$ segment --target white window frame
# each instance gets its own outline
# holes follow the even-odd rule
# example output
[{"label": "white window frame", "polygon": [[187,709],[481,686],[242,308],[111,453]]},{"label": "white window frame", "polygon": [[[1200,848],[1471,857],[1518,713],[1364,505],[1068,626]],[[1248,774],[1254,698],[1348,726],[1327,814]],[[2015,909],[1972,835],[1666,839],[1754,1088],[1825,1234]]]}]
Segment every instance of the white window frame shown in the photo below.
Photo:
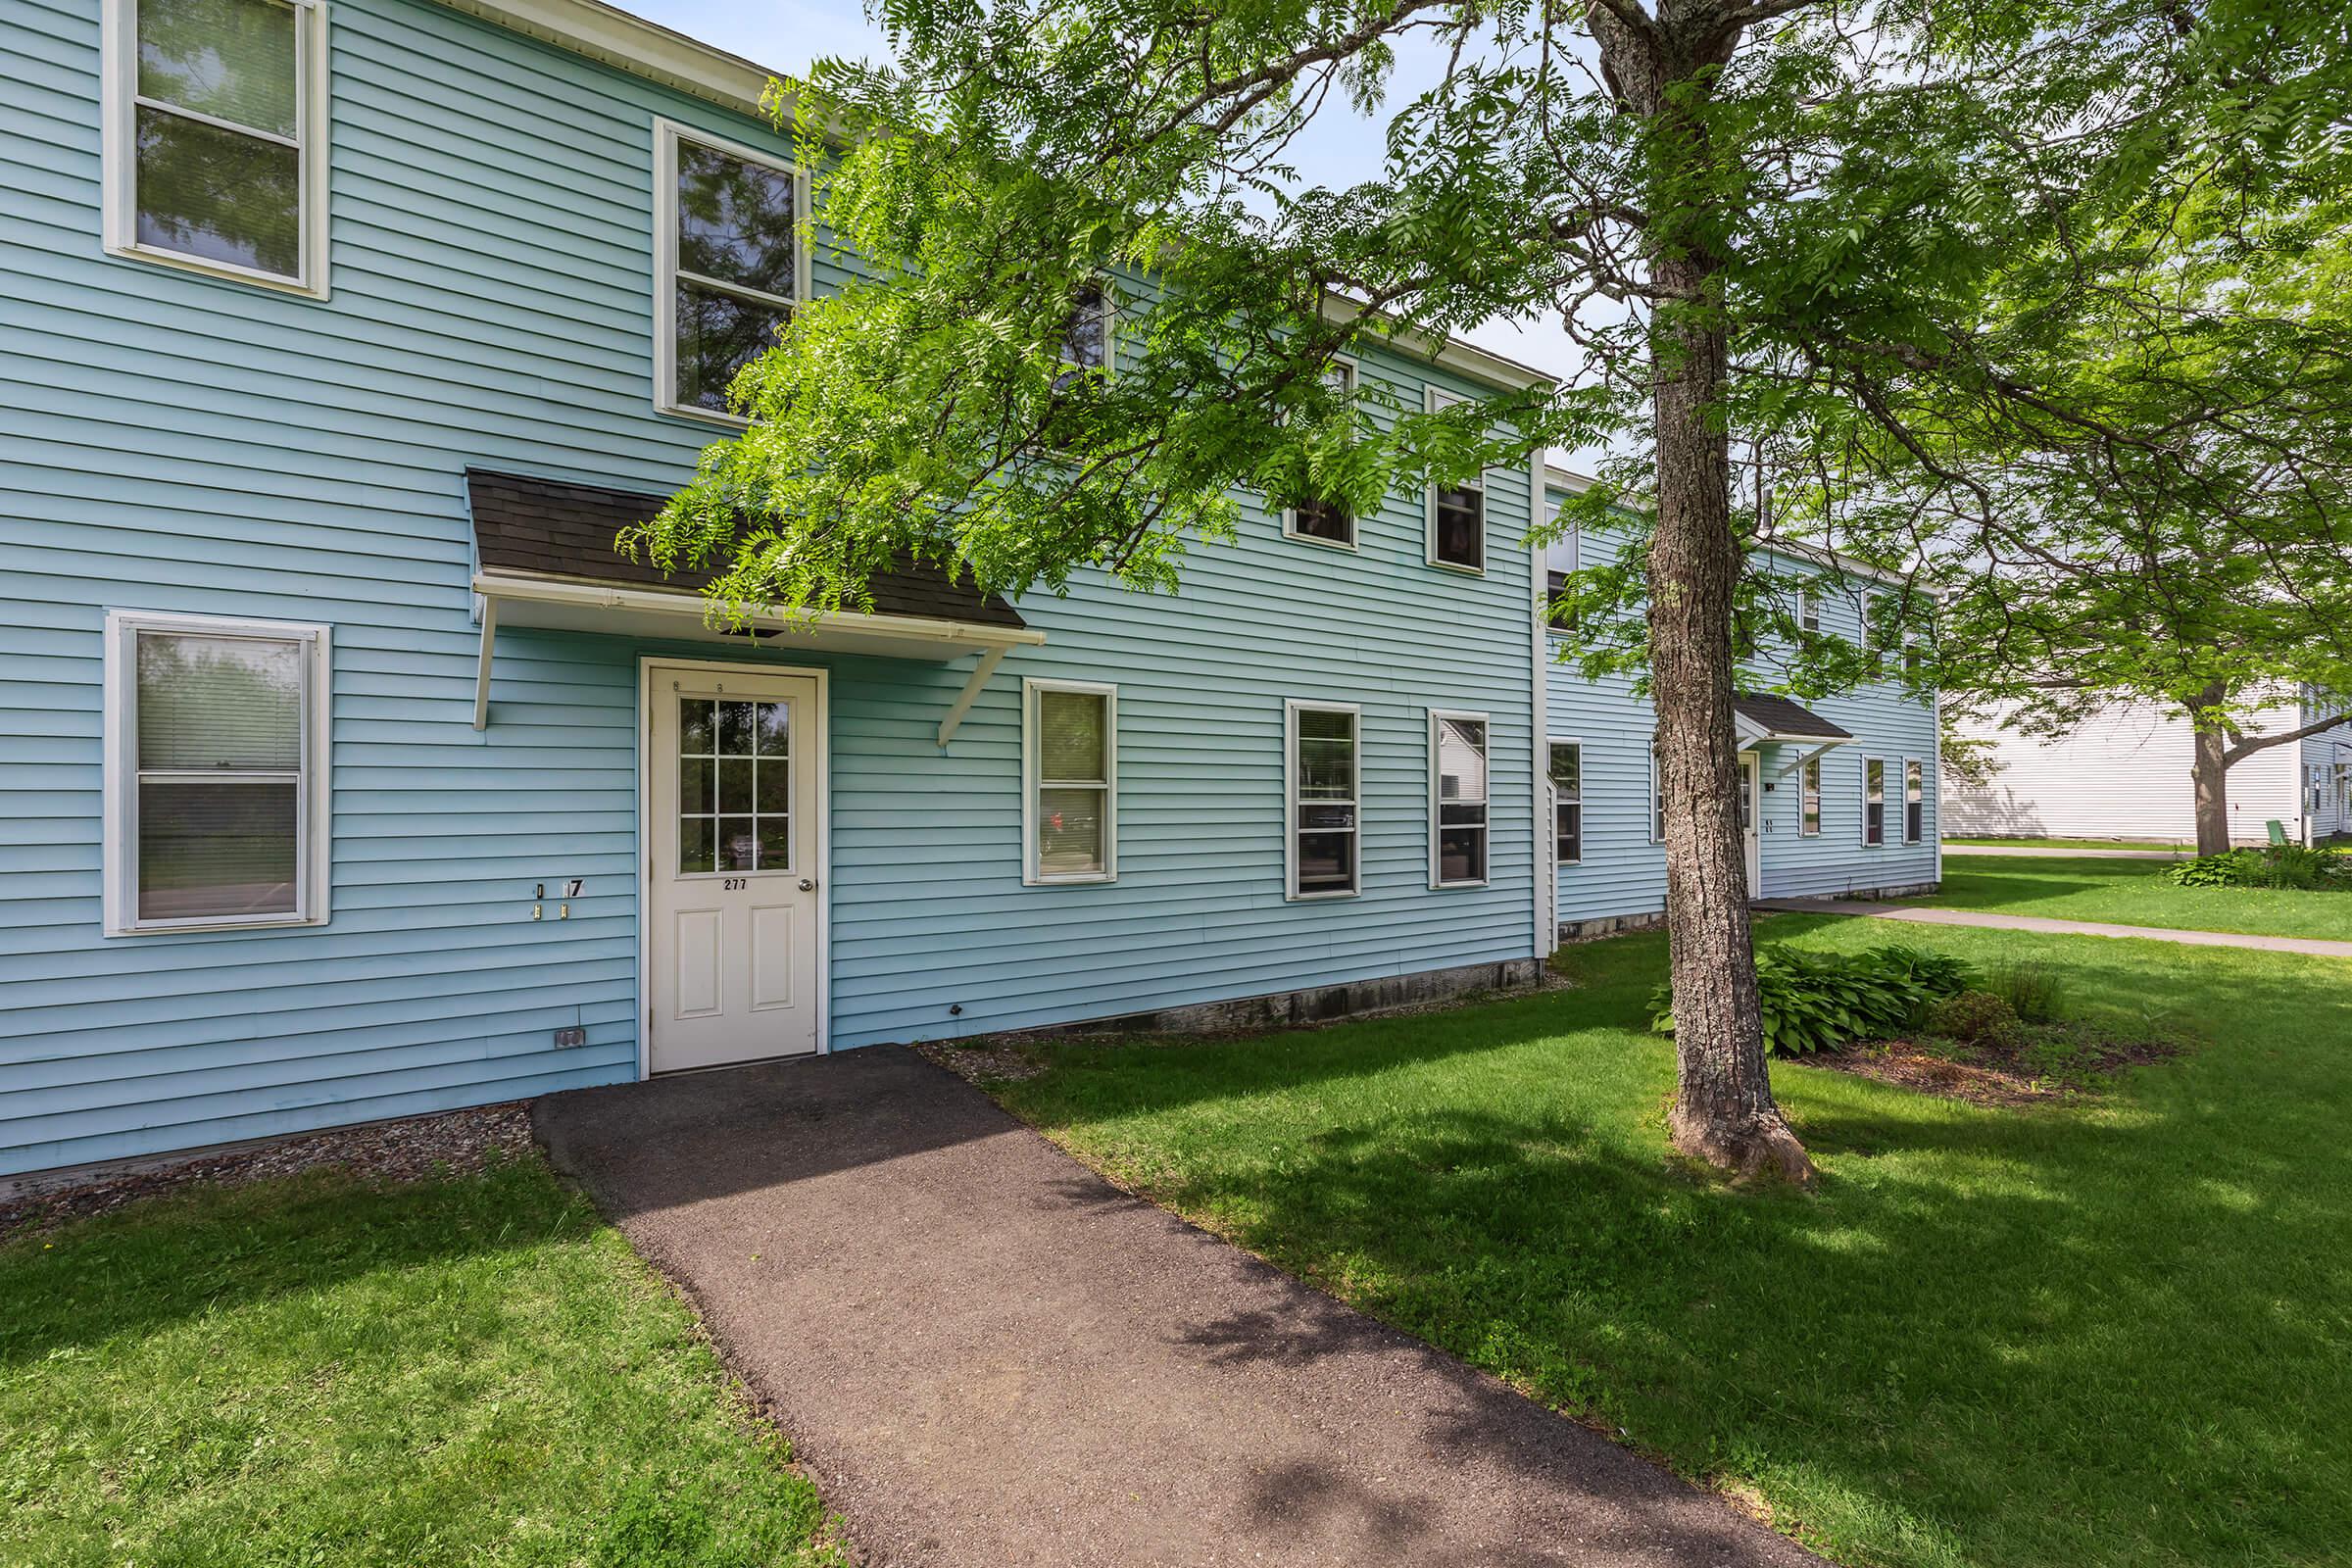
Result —
[{"label": "white window frame", "polygon": [[[1024,886],[1069,886],[1107,883],[1116,881],[1117,769],[1117,686],[1113,684],[1033,676],[1024,678],[1022,700],[1022,874]],[[1103,698],[1104,749],[1102,790],[1102,866],[1100,870],[1047,875],[1039,868],[1039,795],[1047,782],[1040,777],[1040,727],[1038,722],[1040,694],[1051,691],[1095,695]],[[1054,781],[1054,787],[1090,787],[1084,782]]]},{"label": "white window frame", "polygon": [[1804,760],[1799,769],[1799,838],[1817,837],[1822,835],[1825,820],[1822,786],[1822,758],[1815,756]]},{"label": "white window frame", "polygon": [[143,102],[138,93],[137,0],[102,0],[102,245],[110,255],[318,300],[328,298],[329,184],[329,80],[325,0],[283,0],[295,14],[295,137],[287,138],[154,100],[144,100],[148,107],[252,138],[294,147],[298,154],[298,273],[292,277],[143,243],[137,237],[136,112]]},{"label": "white window frame", "polygon": [[[107,937],[323,925],[329,914],[331,633],[327,625],[115,609],[105,622],[102,799],[102,921]],[[304,672],[302,766],[297,776],[295,910],[255,915],[143,919],[137,914],[138,836],[137,679],[136,639],[141,632],[308,642]]]},{"label": "white window frame", "polygon": [[750,422],[738,414],[681,402],[677,397],[676,293],[680,275],[678,265],[678,145],[683,140],[791,176],[795,217],[794,282],[797,298],[790,300],[689,273],[689,281],[763,305],[796,311],[810,298],[811,265],[806,223],[810,209],[808,172],[791,159],[663,118],[654,120],[654,287],[652,320],[654,344],[653,407],[662,414],[741,429]]},{"label": "white window frame", "polygon": [[[1427,716],[1428,758],[1428,887],[1434,891],[1485,887],[1492,881],[1494,843],[1493,728],[1490,714],[1484,711],[1431,709]],[[1482,726],[1487,776],[1485,799],[1480,803],[1457,802],[1453,804],[1482,804],[1487,813],[1482,830],[1486,833],[1485,875],[1476,879],[1441,880],[1442,816],[1440,744],[1441,725],[1445,720],[1475,721]]]},{"label": "white window frame", "polygon": [[[1581,810],[1583,804],[1582,784],[1584,775],[1583,741],[1574,737],[1546,737],[1544,758],[1545,781],[1549,787],[1552,811],[1549,832],[1555,866],[1576,866],[1585,862],[1582,853],[1584,834]],[[1557,858],[1558,824],[1556,811],[1560,803],[1551,764],[1551,752],[1562,747],[1575,749],[1577,756],[1578,790],[1575,803],[1579,808],[1578,857],[1573,859]]]},{"label": "white window frame", "polygon": [[1661,784],[1660,750],[1654,741],[1649,750],[1649,808],[1648,812],[1649,842],[1656,846],[1665,843],[1664,812]]},{"label": "white window frame", "polygon": [[[1281,513],[1281,531],[1284,538],[1318,548],[1355,553],[1359,550],[1362,519],[1349,511],[1348,538],[1345,542],[1332,540],[1298,531],[1297,508],[1285,507]],[[1352,416],[1359,391],[1359,369],[1357,361],[1352,356],[1333,355],[1330,364],[1344,375],[1344,391]]]},{"label": "white window frame", "polygon": [[[1286,902],[1319,902],[1361,897],[1364,882],[1362,776],[1364,738],[1361,706],[1353,703],[1306,699],[1286,699],[1284,714],[1284,883]],[[1299,808],[1304,804],[1328,805],[1332,802],[1300,802],[1298,758],[1299,718],[1303,712],[1346,712],[1352,716],[1353,726],[1351,804],[1356,813],[1353,886],[1348,889],[1301,892],[1298,886],[1298,839],[1299,832]]]},{"label": "white window frame", "polygon": [[1818,599],[1808,587],[1799,586],[1795,592],[1794,618],[1801,632],[1809,634],[1818,634],[1822,628]]},{"label": "white window frame", "polygon": [[[1859,772],[1861,818],[1859,829],[1862,846],[1866,848],[1884,848],[1887,841],[1885,816],[1886,808],[1885,758],[1861,757]],[[1874,764],[1880,768],[1879,804],[1881,812],[1879,837],[1875,840],[1871,837],[1870,811],[1871,802],[1871,770]]]},{"label": "white window frame", "polygon": [[[1436,555],[1438,486],[1434,482],[1425,487],[1425,563],[1434,568],[1473,576],[1485,576],[1490,554],[1488,537],[1492,520],[1489,510],[1484,470],[1480,474],[1464,482],[1462,487],[1474,490],[1480,497],[1479,564],[1475,566],[1441,560]],[[1432,415],[1472,400],[1429,385],[1425,390],[1425,412]]]},{"label": "white window frame", "polygon": [[[1903,820],[1902,843],[1907,846],[1923,843],[1925,839],[1926,806],[1924,760],[1917,758],[1902,759],[1900,786]],[[1911,814],[1911,793],[1916,772],[1920,810],[1918,831],[1914,833]]]}]

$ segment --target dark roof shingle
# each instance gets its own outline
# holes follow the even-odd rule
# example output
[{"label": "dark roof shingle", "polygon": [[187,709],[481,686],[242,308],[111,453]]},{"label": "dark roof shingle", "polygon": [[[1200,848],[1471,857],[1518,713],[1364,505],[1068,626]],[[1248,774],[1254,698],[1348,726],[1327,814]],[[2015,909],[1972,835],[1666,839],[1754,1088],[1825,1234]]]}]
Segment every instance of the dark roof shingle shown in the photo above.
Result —
[{"label": "dark roof shingle", "polygon": [[1768,695],[1735,695],[1733,702],[1735,711],[1763,728],[1768,735],[1816,737],[1826,740],[1853,738],[1851,734],[1788,698]]},{"label": "dark roof shingle", "polygon": [[[485,569],[564,577],[624,586],[698,592],[716,574],[709,570],[668,573],[647,561],[622,558],[613,547],[620,531],[651,518],[664,503],[665,497],[469,467],[466,473],[479,564]],[[1011,628],[1026,624],[1004,600],[950,581],[942,571],[903,558],[892,570],[875,574],[868,583],[875,614],[930,618]]]}]

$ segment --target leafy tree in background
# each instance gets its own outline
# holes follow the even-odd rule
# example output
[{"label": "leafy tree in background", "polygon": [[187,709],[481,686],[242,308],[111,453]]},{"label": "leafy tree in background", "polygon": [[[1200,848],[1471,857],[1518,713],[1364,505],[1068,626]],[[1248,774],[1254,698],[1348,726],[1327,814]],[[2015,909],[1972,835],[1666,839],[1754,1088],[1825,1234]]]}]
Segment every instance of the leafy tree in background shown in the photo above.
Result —
[{"label": "leafy tree in background", "polygon": [[[1621,455],[1563,521],[1640,519],[1642,608],[1632,631],[1593,630],[1591,657],[1639,660],[1657,708],[1679,1076],[1669,1134],[1678,1150],[1740,1174],[1812,1179],[1811,1162],[1773,1101],[1761,1049],[1730,715],[1741,620],[1774,613],[1744,563],[1761,523],[1730,461],[1736,432],[1774,465],[1786,434],[1867,416],[1882,368],[1965,385],[2000,375],[1978,349],[2006,261],[2122,221],[2153,184],[2265,115],[2287,128],[2266,157],[2292,157],[2331,111],[2328,18],[2195,0],[1844,4],[1835,0],[886,0],[892,67],[824,62],[774,98],[818,174],[826,219],[867,279],[806,307],[733,389],[753,427],[708,452],[698,479],[637,541],[657,563],[724,562],[716,602],[801,609],[858,601],[868,574],[906,551],[1014,592],[1097,567],[1137,588],[1173,587],[1189,543],[1231,533],[1234,488],[1373,508],[1391,492],[1522,461],[1539,448],[1608,443]],[[1384,337],[1432,336],[1529,316],[1558,319],[1591,356],[1591,374],[1555,392],[1499,393],[1434,415],[1381,395],[1346,407],[1325,381],[1332,356]],[[1292,137],[1335,99],[1385,122],[1384,176],[1345,189],[1304,187],[1283,161]],[[1069,368],[1073,304],[1106,287],[1120,333],[1115,375]],[[1863,651],[1799,638],[1794,685],[1851,679],[1899,634]],[[1403,102],[1386,96],[1396,45],[1427,39],[1448,62],[1438,85]],[[1633,600],[1589,583],[1597,620]],[[1792,503],[1799,523],[1831,509]]]},{"label": "leafy tree in background", "polygon": [[[2281,172],[2228,156],[2181,182],[2161,181],[2123,225],[2063,236],[2066,252],[2013,258],[1983,335],[2024,394],[2005,386],[1904,385],[1898,371],[1872,389],[1885,419],[1815,431],[1810,457],[1882,476],[1881,486],[1792,479],[1791,496],[1858,549],[1905,553],[1948,583],[1942,625],[1945,681],[2028,735],[2058,735],[2116,703],[2149,702],[2189,723],[2195,740],[2190,774],[2200,854],[2229,848],[2228,770],[2237,762],[2352,717],[2352,201],[2330,148],[2316,147]],[[2316,715],[2278,725],[2274,705],[2303,685],[2324,694]]]}]

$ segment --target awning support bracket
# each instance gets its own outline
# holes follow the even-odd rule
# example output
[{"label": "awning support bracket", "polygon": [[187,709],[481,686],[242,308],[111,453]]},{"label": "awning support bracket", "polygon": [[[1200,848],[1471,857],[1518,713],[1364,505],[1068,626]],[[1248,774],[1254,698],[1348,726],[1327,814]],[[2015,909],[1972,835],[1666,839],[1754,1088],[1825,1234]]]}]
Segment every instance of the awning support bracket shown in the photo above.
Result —
[{"label": "awning support bracket", "polygon": [[1817,760],[1831,751],[1841,745],[1849,744],[1850,740],[1831,740],[1801,752],[1791,760],[1779,769],[1776,777],[1785,778],[1794,773],[1808,763]]},{"label": "awning support bracket", "polygon": [[1008,650],[1001,645],[986,649],[939,726],[937,741],[940,748],[946,749],[967,713]]},{"label": "awning support bracket", "polygon": [[494,641],[497,623],[499,601],[495,596],[484,595],[481,600],[480,638],[472,724],[474,731],[485,731],[487,722]]}]

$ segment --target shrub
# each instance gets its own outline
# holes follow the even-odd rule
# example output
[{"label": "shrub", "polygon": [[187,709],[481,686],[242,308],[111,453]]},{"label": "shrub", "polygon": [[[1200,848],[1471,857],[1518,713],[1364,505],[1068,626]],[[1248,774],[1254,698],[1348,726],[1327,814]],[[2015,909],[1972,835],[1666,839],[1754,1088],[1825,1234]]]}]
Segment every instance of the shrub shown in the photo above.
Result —
[{"label": "shrub", "polygon": [[[1791,1056],[1890,1035],[1916,1025],[1935,1002],[1963,990],[1972,974],[1966,963],[1950,956],[1898,945],[1887,945],[1851,955],[1817,954],[1775,946],[1758,950],[1756,960],[1765,1048],[1770,1054]],[[1673,1034],[1671,986],[1661,986],[1651,997],[1653,1030]]]},{"label": "shrub", "polygon": [[2017,1012],[2004,998],[1984,990],[1965,990],[1935,1004],[1928,1021],[1932,1031],[1972,1046],[2013,1051],[2024,1042],[2024,1029]]},{"label": "shrub", "polygon": [[2060,972],[2045,962],[2031,960],[2001,964],[1990,971],[1984,989],[2007,1004],[2022,1023],[2043,1026],[2061,1021],[2063,1014],[2064,981]]},{"label": "shrub", "polygon": [[2244,887],[2304,890],[2352,890],[2352,858],[2338,851],[2311,849],[2292,844],[2259,849],[2241,848],[2175,863],[2164,874],[2178,885],[2188,887]]}]

